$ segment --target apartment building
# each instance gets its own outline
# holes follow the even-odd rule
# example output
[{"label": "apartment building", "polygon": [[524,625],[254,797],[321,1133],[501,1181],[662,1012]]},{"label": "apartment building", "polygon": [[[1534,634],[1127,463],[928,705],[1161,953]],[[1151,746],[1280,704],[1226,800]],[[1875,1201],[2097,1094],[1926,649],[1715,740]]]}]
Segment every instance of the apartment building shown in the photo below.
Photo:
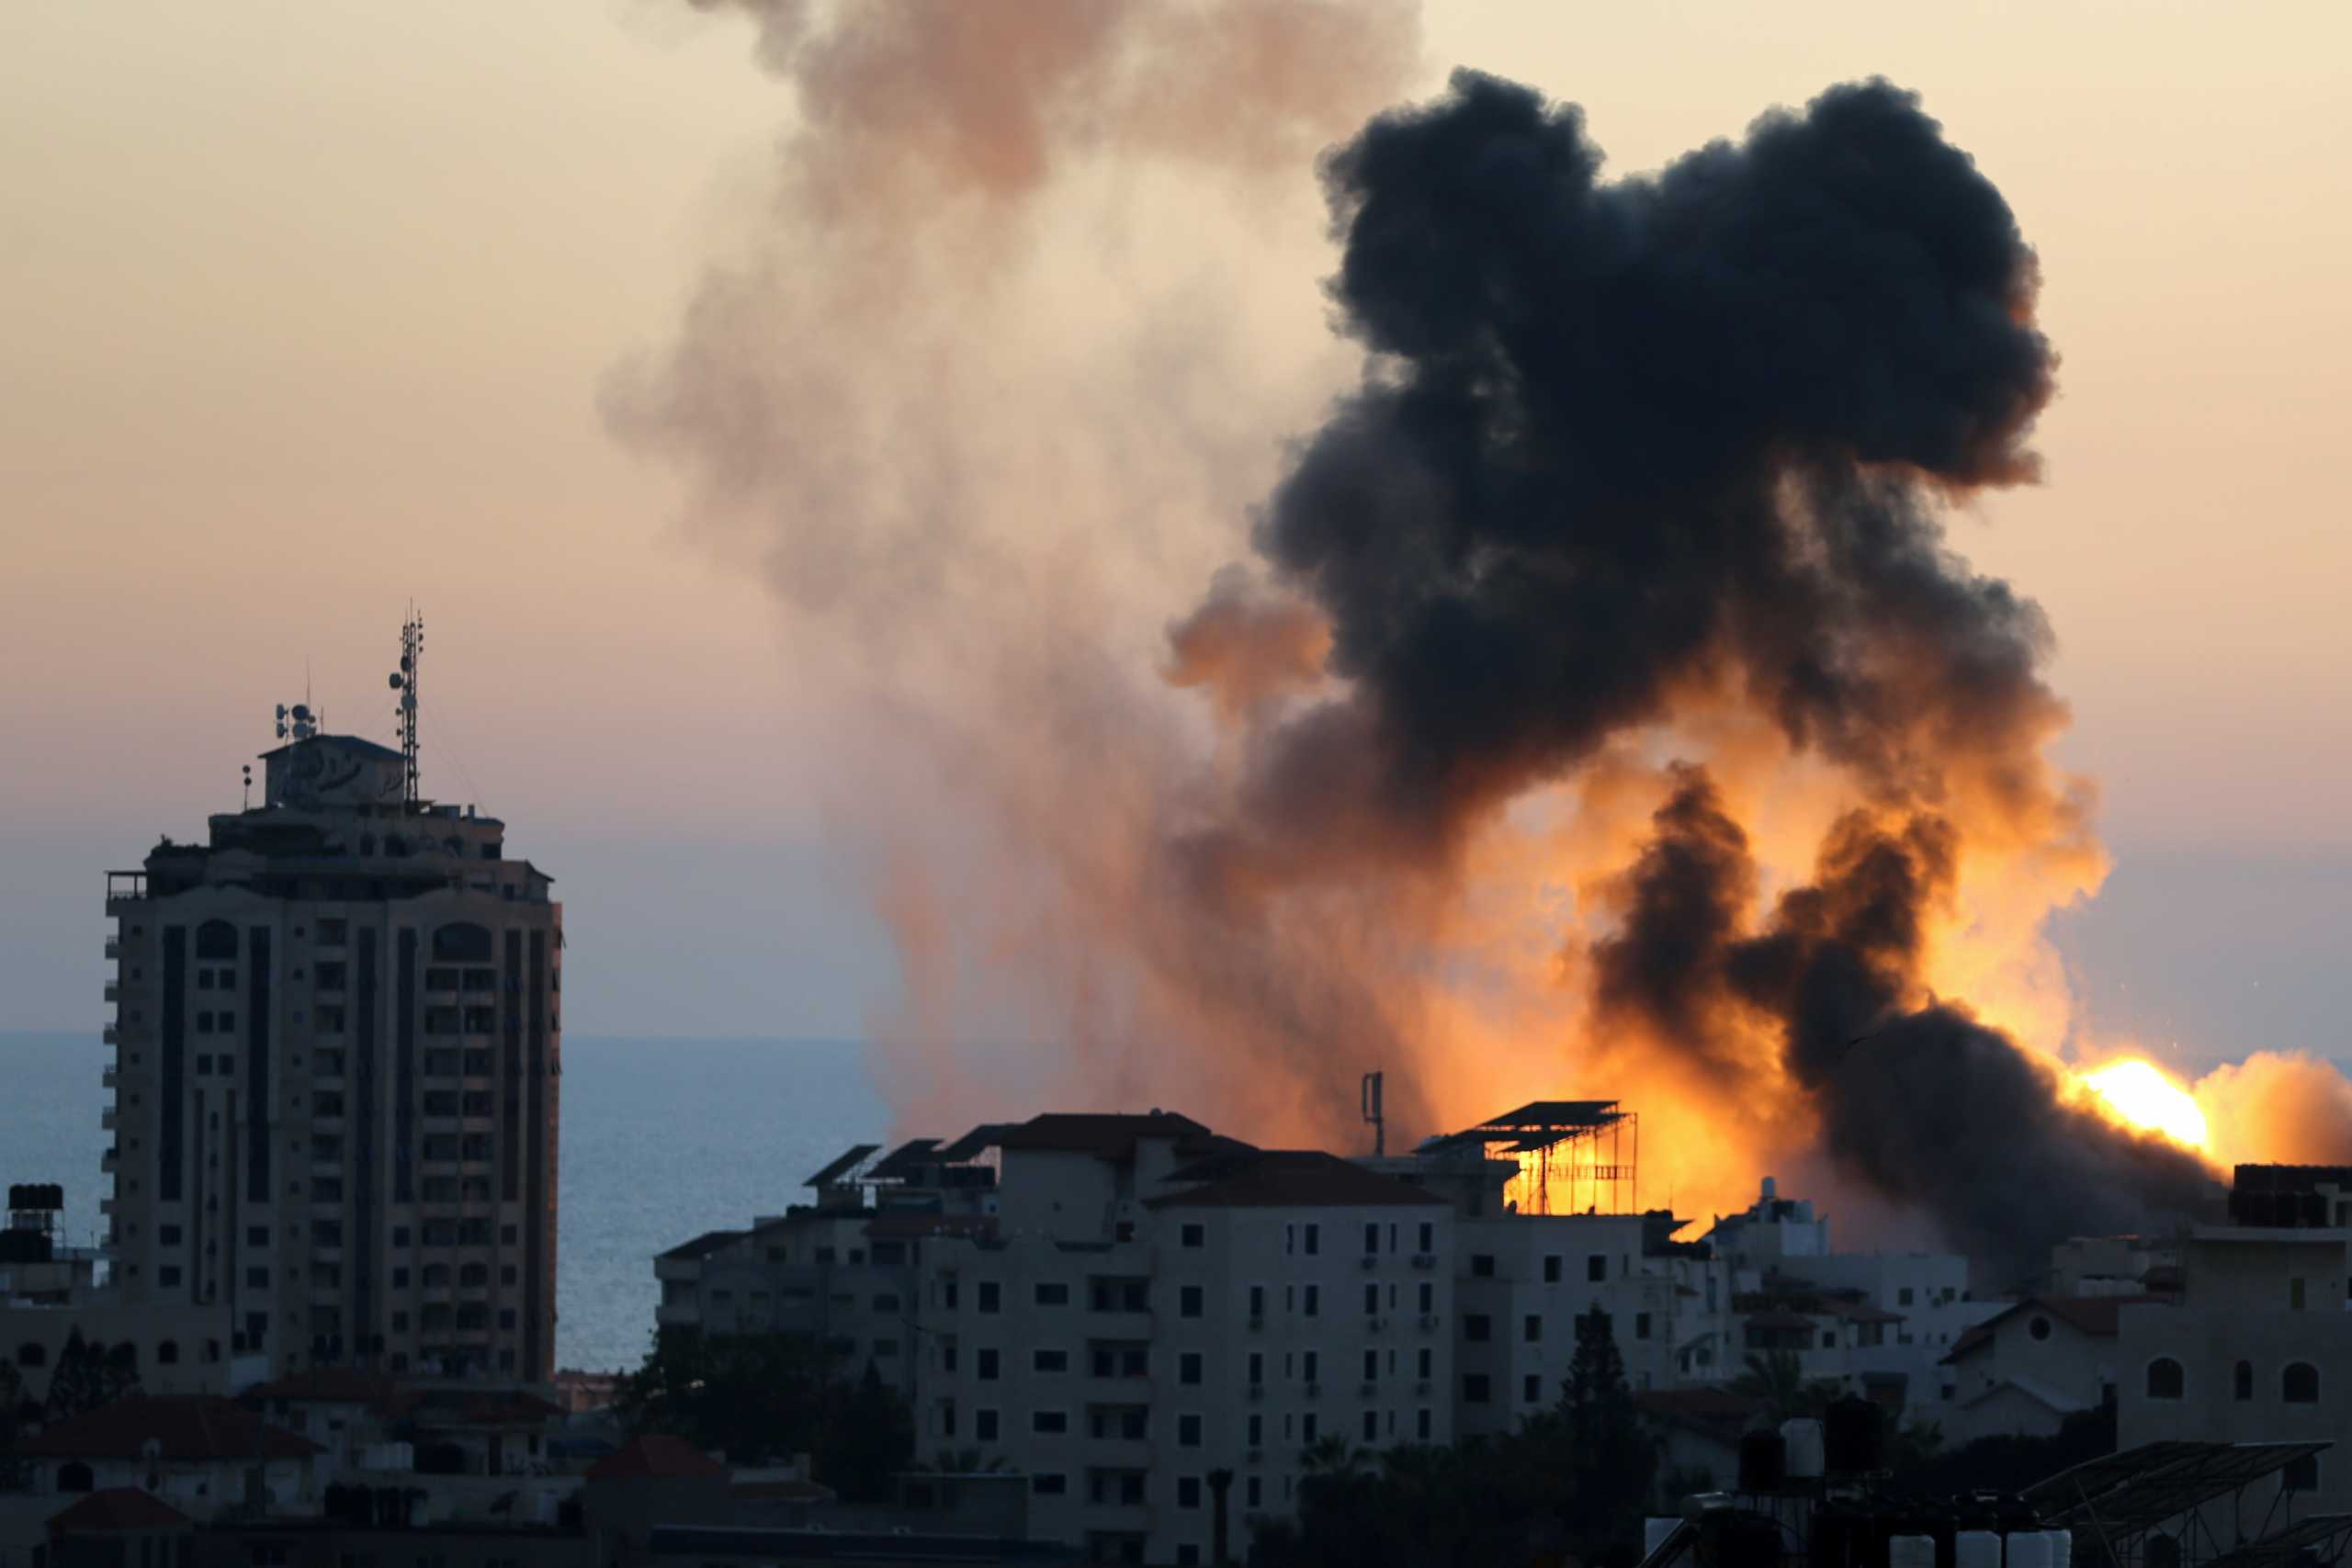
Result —
[{"label": "apartment building", "polygon": [[2118,1332],[2119,1442],[2123,1447],[2175,1437],[2243,1442],[2328,1442],[2333,1448],[2300,1457],[2278,1475],[2249,1487],[2242,1512],[2280,1524],[2352,1508],[2352,1167],[2240,1166],[2235,1169],[2226,1224],[2193,1227],[2179,1243],[2180,1293],[2177,1302],[2148,1300],[2120,1303]]},{"label": "apartment building", "polygon": [[1443,1199],[1323,1152],[1250,1150],[1177,1116],[1046,1116],[992,1134],[1001,1160],[999,1231],[933,1243],[919,1330],[927,1350],[919,1415],[926,1443],[1030,1474],[1033,1530],[1082,1547],[1092,1560],[1189,1563],[1213,1561],[1219,1529],[1238,1551],[1253,1523],[1289,1513],[1308,1450],[1453,1439],[1454,1214]]},{"label": "apartment building", "polygon": [[105,1029],[109,1235],[114,1290],[130,1304],[179,1303],[225,1312],[232,1356],[256,1356],[272,1374],[325,1363],[548,1380],[553,1373],[562,926],[549,875],[508,854],[503,822],[417,796],[413,728],[401,751],[307,727],[265,756],[262,804],[211,818],[204,844],[160,843],[140,869],[107,874],[115,1021]]}]

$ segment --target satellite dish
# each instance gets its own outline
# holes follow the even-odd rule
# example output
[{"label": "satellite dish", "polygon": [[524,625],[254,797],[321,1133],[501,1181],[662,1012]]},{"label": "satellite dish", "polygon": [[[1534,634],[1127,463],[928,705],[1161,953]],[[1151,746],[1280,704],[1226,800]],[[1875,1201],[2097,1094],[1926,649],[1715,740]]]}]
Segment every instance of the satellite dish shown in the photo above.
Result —
[{"label": "satellite dish", "polygon": [[390,689],[397,690],[401,689],[404,683],[403,676],[400,673],[394,672],[388,677],[388,682]]},{"label": "satellite dish", "polygon": [[282,725],[288,716],[288,711],[286,705],[281,704],[276,706],[276,717]]},{"label": "satellite dish", "polygon": [[307,705],[297,704],[291,709],[292,717],[298,721],[308,723],[312,717],[312,714]]}]

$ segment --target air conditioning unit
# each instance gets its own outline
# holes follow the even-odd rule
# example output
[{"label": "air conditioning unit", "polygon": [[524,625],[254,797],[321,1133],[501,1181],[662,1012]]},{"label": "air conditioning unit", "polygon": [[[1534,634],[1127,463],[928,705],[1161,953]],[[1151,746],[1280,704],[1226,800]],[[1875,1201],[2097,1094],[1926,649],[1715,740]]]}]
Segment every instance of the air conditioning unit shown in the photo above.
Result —
[{"label": "air conditioning unit", "polygon": [[1375,1255],[1367,1253],[1362,1257],[1359,1267],[1365,1271],[1371,1271],[1376,1268],[1378,1259]]},{"label": "air conditioning unit", "polygon": [[1375,1316],[1370,1319],[1369,1325],[1372,1330],[1375,1332],[1384,1330],[1388,1326],[1389,1321],[1385,1316]]},{"label": "air conditioning unit", "polygon": [[1248,1386],[1247,1396],[1251,1401],[1262,1400],[1264,1393],[1263,1384],[1252,1384]]},{"label": "air conditioning unit", "polygon": [[1438,1326],[1439,1321],[1438,1317],[1433,1314],[1424,1314],[1419,1319],[1419,1326],[1424,1330],[1433,1330]]},{"label": "air conditioning unit", "polygon": [[1263,1315],[1253,1315],[1249,1318],[1247,1326],[1251,1331],[1262,1331],[1265,1320]]},{"label": "air conditioning unit", "polygon": [[1309,1399],[1319,1397],[1322,1392],[1319,1382],[1308,1382],[1305,1388],[1305,1393]]},{"label": "air conditioning unit", "polygon": [[1425,1381],[1420,1381],[1414,1383],[1414,1391],[1417,1395],[1428,1395],[1431,1390],[1431,1382]]},{"label": "air conditioning unit", "polygon": [[1436,1260],[1434,1255],[1424,1253],[1414,1255],[1411,1259],[1411,1267],[1419,1269],[1429,1269],[1433,1268]]},{"label": "air conditioning unit", "polygon": [[1360,1384],[1360,1396],[1368,1399],[1375,1397],[1377,1393],[1377,1383],[1367,1382]]}]

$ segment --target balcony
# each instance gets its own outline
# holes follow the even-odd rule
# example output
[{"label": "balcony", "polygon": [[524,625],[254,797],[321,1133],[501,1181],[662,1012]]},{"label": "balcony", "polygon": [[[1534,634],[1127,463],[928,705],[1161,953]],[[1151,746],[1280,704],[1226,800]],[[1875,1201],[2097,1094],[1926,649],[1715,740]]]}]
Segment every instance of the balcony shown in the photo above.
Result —
[{"label": "balcony", "polygon": [[102,1087],[107,1089],[113,1089],[118,1086],[119,1071],[116,1066],[109,1064],[102,1071]]},{"label": "balcony", "polygon": [[116,1147],[110,1146],[104,1151],[101,1159],[101,1173],[113,1174],[119,1169],[119,1155]]},{"label": "balcony", "polygon": [[120,956],[120,943],[118,938],[108,937],[104,942],[104,958],[109,961],[119,960]]},{"label": "balcony", "polygon": [[119,999],[120,986],[117,981],[109,980],[103,985],[103,1000],[108,1004],[116,1004]]},{"label": "balcony", "polygon": [[118,1111],[114,1106],[108,1106],[102,1111],[101,1125],[103,1131],[111,1132],[116,1130],[118,1123]]},{"label": "balcony", "polygon": [[102,1026],[101,1036],[103,1044],[113,1045],[119,1043],[117,1025],[110,1023]]},{"label": "balcony", "polygon": [[147,895],[146,872],[142,871],[110,871],[106,874],[105,911],[110,918],[129,913],[145,901]]}]

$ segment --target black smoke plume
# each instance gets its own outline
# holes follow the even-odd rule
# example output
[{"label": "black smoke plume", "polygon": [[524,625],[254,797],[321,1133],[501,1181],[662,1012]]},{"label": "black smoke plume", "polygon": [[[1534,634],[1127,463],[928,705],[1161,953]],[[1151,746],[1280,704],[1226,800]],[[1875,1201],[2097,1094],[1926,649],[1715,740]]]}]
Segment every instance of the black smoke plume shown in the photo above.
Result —
[{"label": "black smoke plume", "polygon": [[1654,817],[1654,834],[1625,879],[1632,903],[1622,931],[1594,946],[1601,1016],[1643,1030],[1644,1037],[1705,1060],[1735,1093],[1769,1093],[1751,1058],[1725,1047],[1761,1032],[1779,1044],[1778,1065],[1815,1110],[1825,1151],[1885,1197],[1933,1217],[1952,1243],[2021,1277],[2045,1264],[2052,1245],[2070,1235],[2121,1234],[2165,1224],[2209,1204],[2212,1181],[2194,1157],[2154,1136],[2138,1135],[2065,1100],[2049,1071],[1961,1006],[1917,998],[1924,913],[1950,890],[1956,837],[1949,823],[1922,814],[1893,827],[1862,811],[1842,818],[1825,844],[1813,883],[1782,895],[1760,931],[1747,929],[1756,878],[1746,839],[1702,770],[1681,769],[1676,791]]},{"label": "black smoke plume", "polygon": [[2082,807],[2041,755],[2064,712],[2039,674],[2050,637],[2035,604],[1969,570],[1946,547],[1939,513],[1953,497],[2035,476],[2027,437],[2053,389],[2054,354],[2033,321],[2037,265],[2001,195],[1907,94],[1882,82],[1841,86],[1647,176],[1606,183],[1577,111],[1515,84],[1464,72],[1434,106],[1383,116],[1326,163],[1341,263],[1330,294],[1370,356],[1364,382],[1305,447],[1257,527],[1256,545],[1279,579],[1328,616],[1340,692],[1266,733],[1256,757],[1250,821],[1203,844],[1204,856],[1276,853],[1287,867],[1358,864],[1369,854],[1442,865],[1504,802],[1574,773],[1604,745],[1725,705],[1769,716],[1791,752],[1832,763],[1862,804],[1823,845],[1817,876],[1749,930],[1758,883],[1745,833],[1702,773],[1686,771],[1628,878],[1624,927],[1593,952],[1597,1010],[1719,1075],[1728,1095],[1757,1078],[1756,1032],[1778,1039],[1772,1075],[1799,1092],[1836,1162],[1981,1255],[2022,1261],[2061,1235],[2128,1228],[2193,1206],[2205,1186],[2194,1159],[2069,1107],[2045,1068],[1922,984],[1925,919],[1952,889],[1969,834],[2034,842],[2084,833]]}]

